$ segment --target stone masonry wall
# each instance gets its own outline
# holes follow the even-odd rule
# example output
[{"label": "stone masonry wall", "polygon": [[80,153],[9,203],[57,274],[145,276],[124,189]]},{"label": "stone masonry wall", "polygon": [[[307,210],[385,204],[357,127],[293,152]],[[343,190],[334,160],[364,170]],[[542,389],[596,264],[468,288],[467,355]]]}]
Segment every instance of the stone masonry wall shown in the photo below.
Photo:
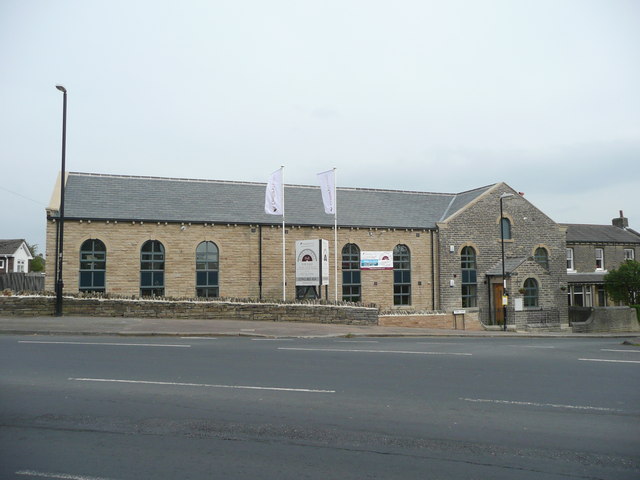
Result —
[{"label": "stone masonry wall", "polygon": [[[64,297],[63,314],[70,316],[90,316],[152,318],[181,318],[215,320],[230,320],[278,321],[335,324],[362,325],[376,325],[378,321],[378,309],[362,307],[300,304],[241,303],[217,301],[205,302],[180,301],[131,300],[95,299],[83,299]],[[54,313],[55,297],[36,297],[0,296],[0,316],[48,316]]]},{"label": "stone masonry wall", "polygon": [[[516,192],[504,184],[499,184],[484,195],[480,197],[448,222],[439,224],[440,294],[440,310],[449,311],[462,308],[461,289],[461,252],[463,247],[470,246],[475,249],[477,257],[478,310],[483,311],[487,317],[491,310],[492,282],[501,283],[501,276],[488,277],[485,273],[501,262],[500,212],[500,195],[505,192],[514,194],[503,201],[504,216],[511,221],[512,239],[505,241],[505,255],[506,259],[519,257],[530,258],[538,247],[544,247],[549,255],[549,269],[544,269],[531,260],[515,271],[512,277],[508,279],[507,288],[513,300],[525,280],[531,276],[539,281],[541,307],[558,308],[561,323],[567,325],[566,296],[559,287],[566,285],[565,230]],[[450,281],[454,281],[454,286],[450,288]]]},{"label": "stone masonry wall", "polygon": [[[212,240],[219,248],[219,280],[220,298],[260,298],[260,236],[262,236],[262,299],[282,300],[282,226],[233,225],[175,224],[160,222],[71,221],[66,219],[63,264],[64,292],[78,293],[80,245],[87,239],[99,239],[104,242],[107,250],[106,277],[106,291],[110,294],[125,296],[140,296],[140,249],[147,240],[157,240],[163,243],[165,250],[165,296],[177,298],[191,298],[195,296],[195,249],[200,242]],[[362,250],[392,251],[397,244],[407,245],[411,253],[412,283],[412,309],[434,309],[432,250],[432,232],[428,230],[338,228],[338,300],[342,294],[341,251],[345,244],[354,243]],[[329,300],[334,300],[334,228],[286,226],[286,299],[295,299],[295,240],[322,238],[328,240],[330,248],[330,284],[327,290]],[[362,271],[362,304],[374,304],[386,309],[393,309],[393,270]],[[54,258],[56,223],[50,219],[47,223],[47,258]],[[53,268],[47,277],[45,288],[48,292],[54,290]],[[325,298],[324,287],[321,298]]]}]

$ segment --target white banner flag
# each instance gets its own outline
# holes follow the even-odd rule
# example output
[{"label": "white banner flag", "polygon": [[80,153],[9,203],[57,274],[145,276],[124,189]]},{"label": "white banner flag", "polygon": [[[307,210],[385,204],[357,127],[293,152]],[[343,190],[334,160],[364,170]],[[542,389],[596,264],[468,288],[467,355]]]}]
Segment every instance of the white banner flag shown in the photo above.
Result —
[{"label": "white banner flag", "polygon": [[328,171],[317,174],[320,184],[325,213],[335,215],[336,213],[336,202],[335,173],[335,169],[333,169]]},{"label": "white banner flag", "polygon": [[272,173],[267,184],[265,195],[265,213],[272,215],[284,215],[283,194],[283,186],[282,182],[283,176],[283,169],[281,168]]}]

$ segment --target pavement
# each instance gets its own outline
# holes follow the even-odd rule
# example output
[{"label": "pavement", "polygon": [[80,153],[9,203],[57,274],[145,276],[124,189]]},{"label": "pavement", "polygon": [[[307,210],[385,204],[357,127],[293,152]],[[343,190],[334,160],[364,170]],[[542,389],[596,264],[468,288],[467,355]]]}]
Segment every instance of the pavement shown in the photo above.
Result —
[{"label": "pavement", "polygon": [[638,332],[621,333],[575,334],[568,332],[554,333],[452,330],[400,327],[371,326],[290,322],[281,322],[229,320],[99,317],[77,316],[4,317],[0,316],[0,334],[43,335],[102,335],[125,336],[244,336],[270,338],[359,337],[440,337],[444,336],[467,337],[496,337],[579,338],[615,338],[638,339]]}]

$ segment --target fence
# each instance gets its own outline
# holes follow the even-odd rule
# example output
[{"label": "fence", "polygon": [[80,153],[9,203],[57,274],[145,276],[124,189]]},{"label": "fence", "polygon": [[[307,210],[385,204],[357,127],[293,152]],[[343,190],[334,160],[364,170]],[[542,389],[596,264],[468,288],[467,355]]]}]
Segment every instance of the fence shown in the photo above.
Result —
[{"label": "fence", "polygon": [[[555,308],[532,310],[522,310],[516,311],[511,305],[507,309],[507,326],[515,326],[519,329],[525,327],[556,327],[560,325],[560,310]],[[479,320],[486,326],[504,326],[502,319],[496,320],[496,316],[492,309],[479,309]]]},{"label": "fence", "polygon": [[44,274],[36,273],[9,273],[0,275],[0,291],[9,290],[16,292],[37,292],[44,291],[44,282],[45,278]]}]

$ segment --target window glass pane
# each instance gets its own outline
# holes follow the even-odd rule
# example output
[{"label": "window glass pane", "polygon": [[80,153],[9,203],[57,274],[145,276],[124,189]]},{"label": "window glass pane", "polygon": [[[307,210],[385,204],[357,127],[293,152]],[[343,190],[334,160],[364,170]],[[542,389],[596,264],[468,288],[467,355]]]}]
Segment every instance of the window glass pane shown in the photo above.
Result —
[{"label": "window glass pane", "polygon": [[141,272],[141,286],[146,287],[151,286],[152,284],[152,279],[151,272],[143,272],[145,271]]}]

